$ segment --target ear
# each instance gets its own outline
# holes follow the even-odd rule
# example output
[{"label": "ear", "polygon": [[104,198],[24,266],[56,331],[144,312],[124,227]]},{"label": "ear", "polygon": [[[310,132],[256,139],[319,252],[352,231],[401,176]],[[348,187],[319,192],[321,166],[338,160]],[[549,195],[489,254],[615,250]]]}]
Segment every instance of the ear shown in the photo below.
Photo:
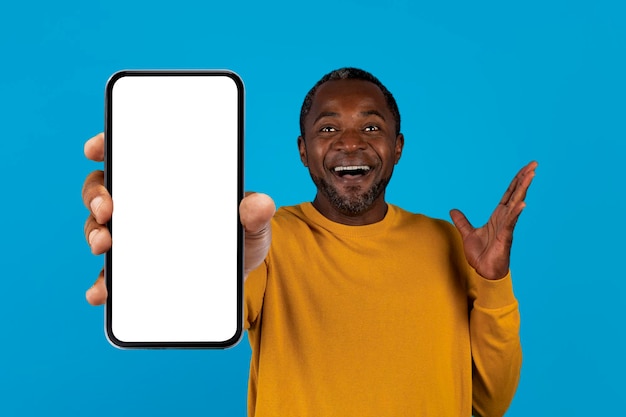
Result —
[{"label": "ear", "polygon": [[306,150],[306,146],[304,138],[300,135],[297,140],[298,147],[301,161],[305,167],[308,167],[308,159]]},{"label": "ear", "polygon": [[404,138],[403,134],[400,133],[396,138],[395,145],[395,159],[394,164],[397,164],[399,161],[403,150],[404,142]]}]

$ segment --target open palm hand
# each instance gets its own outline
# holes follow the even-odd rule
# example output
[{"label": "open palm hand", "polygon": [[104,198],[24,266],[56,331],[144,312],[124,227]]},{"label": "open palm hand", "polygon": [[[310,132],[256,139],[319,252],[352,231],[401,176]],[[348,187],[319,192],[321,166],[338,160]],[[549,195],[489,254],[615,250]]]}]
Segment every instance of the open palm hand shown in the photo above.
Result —
[{"label": "open palm hand", "polygon": [[512,181],[498,205],[485,225],[479,228],[474,228],[461,211],[455,209],[450,212],[452,220],[462,236],[466,258],[469,264],[484,278],[495,280],[503,277],[508,273],[510,261],[510,254],[513,237],[513,232],[519,216],[524,208],[526,194],[535,174],[535,170],[538,164],[533,161],[521,169]]}]

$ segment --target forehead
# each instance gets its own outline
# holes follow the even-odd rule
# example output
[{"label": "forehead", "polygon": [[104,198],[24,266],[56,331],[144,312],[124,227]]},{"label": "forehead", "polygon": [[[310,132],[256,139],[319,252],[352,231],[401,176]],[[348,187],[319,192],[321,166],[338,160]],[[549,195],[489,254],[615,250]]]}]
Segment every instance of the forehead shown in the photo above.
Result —
[{"label": "forehead", "polygon": [[348,79],[346,80],[335,80],[326,82],[319,87],[313,99],[309,115],[314,117],[321,112],[330,111],[341,113],[342,111],[361,110],[375,110],[381,113],[390,113],[386,100],[380,88],[371,82],[363,80]]}]

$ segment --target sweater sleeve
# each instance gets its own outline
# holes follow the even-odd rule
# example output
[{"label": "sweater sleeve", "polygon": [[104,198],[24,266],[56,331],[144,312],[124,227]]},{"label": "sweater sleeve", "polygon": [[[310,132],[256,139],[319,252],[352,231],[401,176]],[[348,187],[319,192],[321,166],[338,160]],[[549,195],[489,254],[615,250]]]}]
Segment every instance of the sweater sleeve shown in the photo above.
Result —
[{"label": "sweater sleeve", "polygon": [[473,363],[473,411],[475,416],[486,417],[502,417],[512,401],[519,380],[522,358],[521,345],[519,335],[520,318],[517,300],[514,298],[510,273],[498,280],[488,280],[480,276],[472,269],[470,283],[470,297],[473,301],[470,313],[470,332]]},{"label": "sweater sleeve", "polygon": [[262,308],[267,280],[268,268],[268,258],[257,268],[249,274],[244,284],[244,329],[249,330],[255,326],[256,324]]}]

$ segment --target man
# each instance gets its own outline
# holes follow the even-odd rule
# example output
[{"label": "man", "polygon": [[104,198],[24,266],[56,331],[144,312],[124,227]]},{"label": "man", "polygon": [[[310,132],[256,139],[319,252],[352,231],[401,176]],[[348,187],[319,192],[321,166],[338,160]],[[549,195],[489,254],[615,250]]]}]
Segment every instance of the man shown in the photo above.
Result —
[{"label": "man", "polygon": [[[275,214],[272,200],[258,193],[245,197],[240,206],[241,220],[246,230],[245,285],[245,323],[252,349],[248,405],[250,416],[469,416],[472,412],[483,417],[503,416],[514,394],[521,364],[518,306],[512,291],[509,263],[513,230],[520,213],[537,164],[532,162],[518,172],[486,225],[475,229],[458,209],[450,212],[455,225],[410,213],[385,202],[385,189],[402,154],[404,138],[400,131],[400,116],[394,98],[382,84],[368,72],[345,67],[325,75],[308,94],[302,107],[298,145],[300,157],[318,188],[313,202],[279,209]],[[82,198],[91,211],[84,230],[93,252],[102,254],[112,245],[105,225],[112,212],[112,201],[102,184],[101,170],[87,176]],[[101,274],[86,296],[91,304],[102,304],[107,297]],[[103,160],[103,138],[100,134],[86,143],[85,152],[90,159]]]}]

